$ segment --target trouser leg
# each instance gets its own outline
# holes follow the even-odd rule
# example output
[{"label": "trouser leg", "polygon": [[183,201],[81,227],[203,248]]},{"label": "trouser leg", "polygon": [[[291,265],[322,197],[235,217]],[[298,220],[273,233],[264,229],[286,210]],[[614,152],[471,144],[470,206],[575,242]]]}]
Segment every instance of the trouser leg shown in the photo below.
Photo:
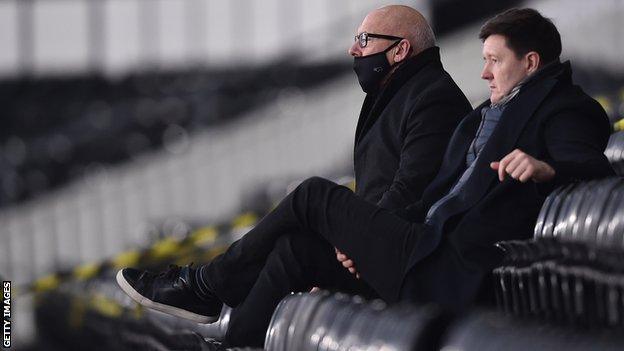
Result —
[{"label": "trouser leg", "polygon": [[356,196],[347,188],[320,178],[309,178],[286,197],[271,213],[266,216],[248,233],[233,245],[223,254],[201,269],[202,276],[219,298],[227,304],[234,307],[243,301],[253,286],[268,257],[279,238],[290,233],[306,235],[316,235],[339,249],[353,259],[362,278],[385,299],[391,301],[397,298],[407,259],[420,233],[420,226],[406,221],[388,211],[367,202]]},{"label": "trouser leg", "polygon": [[308,291],[313,285],[321,286],[327,289],[362,295],[368,298],[376,297],[375,292],[364,282],[348,272],[335,258],[333,247],[328,242],[317,236],[307,235],[284,235],[278,239],[274,248],[267,258],[264,266],[245,300],[232,311],[225,339],[226,346],[262,346],[267,328],[274,310],[281,299],[291,292]]}]

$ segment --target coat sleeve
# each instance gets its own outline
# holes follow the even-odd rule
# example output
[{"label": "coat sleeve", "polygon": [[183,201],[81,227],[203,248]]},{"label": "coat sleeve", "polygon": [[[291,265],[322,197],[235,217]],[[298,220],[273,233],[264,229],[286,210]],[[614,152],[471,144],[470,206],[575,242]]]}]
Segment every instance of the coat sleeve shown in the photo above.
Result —
[{"label": "coat sleeve", "polygon": [[452,133],[462,117],[471,110],[468,103],[449,103],[448,99],[444,100],[439,97],[442,93],[437,97],[424,97],[421,101],[428,101],[428,105],[415,109],[409,116],[402,137],[402,143],[399,166],[389,187],[383,194],[378,204],[382,208],[393,209],[404,208],[420,199],[425,189],[437,173],[442,162],[443,156]]},{"label": "coat sleeve", "polygon": [[544,130],[544,138],[548,155],[544,161],[551,165],[555,171],[555,178],[551,181],[540,185],[540,192],[546,194],[559,186],[575,181],[580,181],[611,176],[615,174],[604,153],[610,133],[610,127],[607,116],[599,105],[591,99],[591,102],[584,104],[584,108],[578,108],[562,110],[547,121]]}]

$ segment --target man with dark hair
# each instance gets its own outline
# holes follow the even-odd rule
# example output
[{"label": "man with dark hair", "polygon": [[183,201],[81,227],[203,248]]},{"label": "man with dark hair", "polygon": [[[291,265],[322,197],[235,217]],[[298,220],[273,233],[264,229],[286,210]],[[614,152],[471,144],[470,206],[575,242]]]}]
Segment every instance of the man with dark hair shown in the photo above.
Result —
[{"label": "man with dark hair", "polygon": [[481,29],[478,37],[483,41],[492,35],[503,35],[506,39],[506,46],[516,54],[518,58],[532,51],[537,52],[544,63],[552,62],[559,59],[562,49],[560,34],[551,20],[543,17],[535,9],[510,9],[496,16],[488,21]]},{"label": "man with dark hair", "polygon": [[[261,345],[272,311],[281,299],[291,291],[304,291],[313,285],[379,296],[387,301],[410,300],[418,303],[431,302],[459,311],[474,303],[484,280],[501,259],[493,244],[498,241],[529,238],[544,198],[553,187],[579,179],[589,179],[612,175],[613,171],[603,153],[611,129],[604,110],[572,82],[570,62],[560,63],[557,55],[549,61],[543,60],[541,50],[548,45],[542,38],[558,37],[555,26],[550,26],[550,33],[532,32],[530,27],[548,28],[549,21],[534,10],[510,10],[485,23],[483,42],[484,69],[481,77],[489,82],[491,98],[466,116],[454,132],[439,173],[425,191],[421,200],[399,211],[390,211],[362,200],[347,189],[321,178],[312,178],[302,183],[248,233],[213,262],[199,268],[199,279],[193,279],[192,268],[175,268],[161,276],[132,269],[124,269],[118,273],[118,281],[125,291],[151,306],[170,312],[181,310],[207,316],[217,313],[221,302],[239,301],[238,306],[253,323],[230,325],[226,339],[228,345]],[[342,265],[331,260],[333,246],[343,252]],[[507,42],[521,43],[527,49],[512,49]],[[360,279],[344,270],[343,266],[358,274]]]}]

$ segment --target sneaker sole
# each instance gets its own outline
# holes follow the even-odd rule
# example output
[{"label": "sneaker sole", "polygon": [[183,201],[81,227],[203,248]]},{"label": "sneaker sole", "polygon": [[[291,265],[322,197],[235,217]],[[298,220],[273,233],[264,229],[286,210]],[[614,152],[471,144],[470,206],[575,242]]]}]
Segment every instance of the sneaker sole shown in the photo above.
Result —
[{"label": "sneaker sole", "polygon": [[141,305],[167,314],[186,319],[199,323],[206,324],[212,323],[218,320],[218,317],[214,317],[206,316],[195,313],[179,308],[167,305],[153,301],[143,296],[128,283],[120,270],[116,275],[116,280],[121,289],[136,302]]}]

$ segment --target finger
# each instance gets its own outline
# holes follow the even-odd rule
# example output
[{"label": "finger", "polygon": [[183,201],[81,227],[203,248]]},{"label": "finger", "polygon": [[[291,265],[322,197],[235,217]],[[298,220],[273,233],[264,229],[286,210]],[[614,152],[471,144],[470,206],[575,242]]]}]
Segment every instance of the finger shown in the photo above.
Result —
[{"label": "finger", "polygon": [[503,181],[505,176],[505,170],[508,164],[508,163],[512,161],[514,157],[512,153],[510,153],[502,159],[500,160],[498,170],[499,181]]},{"label": "finger", "polygon": [[523,183],[524,183],[533,178],[535,173],[533,168],[528,168],[519,176],[518,180]]},{"label": "finger", "polygon": [[515,149],[507,155],[502,159],[501,160],[498,169],[499,181],[503,181],[507,172],[507,169],[510,163],[514,161],[517,157],[525,153],[518,149]]},{"label": "finger", "polygon": [[490,167],[494,170],[498,170],[500,162],[496,161],[498,162],[492,162],[490,163]]},{"label": "finger", "polygon": [[520,167],[521,167],[524,162],[526,162],[526,158],[522,154],[518,154],[520,155],[517,155],[509,162],[505,168],[505,173],[511,175],[513,175],[516,170]]},{"label": "finger", "polygon": [[353,274],[357,274],[356,269],[354,267],[350,267],[349,269],[348,267],[348,271]]},{"label": "finger", "polygon": [[342,264],[345,268],[349,268],[354,266],[354,264],[352,260],[345,260],[347,261],[343,261]]},{"label": "finger", "polygon": [[310,291],[310,293],[314,293],[320,291],[320,288],[318,287],[313,287]]},{"label": "finger", "polygon": [[335,253],[337,254],[341,253],[341,252],[338,248],[334,247]]},{"label": "finger", "polygon": [[360,274],[358,273],[356,273],[356,278],[359,279],[360,279]]},{"label": "finger", "polygon": [[501,181],[501,183],[504,179],[504,171],[506,164],[507,163],[503,161],[505,160],[501,160],[499,166],[497,170],[499,181]]},{"label": "finger", "polygon": [[530,161],[526,159],[525,159],[521,162],[519,163],[511,173],[508,173],[515,179],[519,179],[519,178],[526,170],[530,168]]},{"label": "finger", "polygon": [[336,254],[338,255],[336,256],[338,260],[342,262],[348,259],[349,258],[345,255],[341,253],[340,254]]}]

